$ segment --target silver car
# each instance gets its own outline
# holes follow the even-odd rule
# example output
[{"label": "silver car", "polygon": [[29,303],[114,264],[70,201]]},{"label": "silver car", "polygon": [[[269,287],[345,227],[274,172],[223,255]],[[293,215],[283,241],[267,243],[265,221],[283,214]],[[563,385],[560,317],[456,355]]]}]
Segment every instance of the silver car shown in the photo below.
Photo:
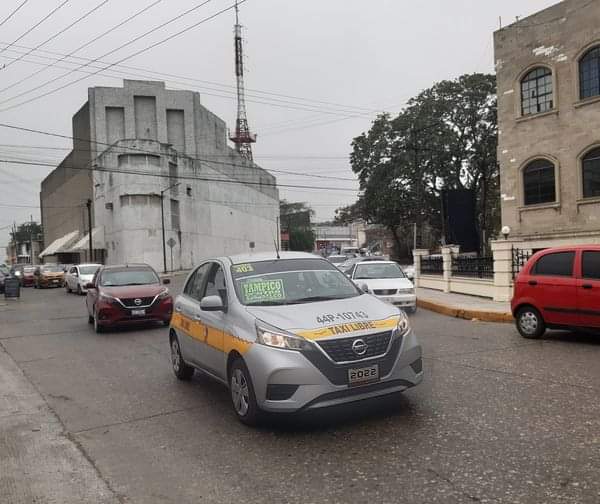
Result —
[{"label": "silver car", "polygon": [[65,274],[64,283],[67,293],[75,292],[80,295],[87,293],[86,285],[91,282],[96,272],[101,266],[101,264],[80,264],[78,265],[71,265]]},{"label": "silver car", "polygon": [[275,253],[225,257],[206,261],[191,272],[186,281],[183,293],[176,298],[169,334],[173,371],[180,380],[190,380],[196,368],[228,386],[234,409],[240,421],[252,425],[258,421],[261,411],[288,412],[324,407],[402,391],[419,383],[423,376],[420,345],[403,312],[393,306],[365,293],[328,261],[310,254],[288,252],[277,257]]}]

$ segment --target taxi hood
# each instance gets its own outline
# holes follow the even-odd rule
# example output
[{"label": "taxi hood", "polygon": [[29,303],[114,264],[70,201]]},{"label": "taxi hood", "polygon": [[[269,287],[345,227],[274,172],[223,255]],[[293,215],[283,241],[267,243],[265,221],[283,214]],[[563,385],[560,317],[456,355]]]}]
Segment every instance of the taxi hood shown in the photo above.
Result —
[{"label": "taxi hood", "polygon": [[371,295],[363,294],[358,296],[344,299],[277,306],[246,306],[245,308],[248,312],[259,320],[280,329],[312,339],[331,336],[338,334],[360,332],[381,328],[379,322],[390,319],[395,327],[394,319],[399,313],[398,308],[383,302]]}]

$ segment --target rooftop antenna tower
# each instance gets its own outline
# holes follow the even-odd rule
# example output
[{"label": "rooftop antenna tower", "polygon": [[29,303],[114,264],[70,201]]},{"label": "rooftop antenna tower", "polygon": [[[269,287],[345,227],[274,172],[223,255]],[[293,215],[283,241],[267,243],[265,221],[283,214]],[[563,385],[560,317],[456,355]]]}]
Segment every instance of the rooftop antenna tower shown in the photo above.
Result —
[{"label": "rooftop antenna tower", "polygon": [[251,133],[249,129],[248,124],[245,102],[245,94],[243,72],[244,68],[243,55],[242,28],[239,22],[239,16],[238,1],[236,0],[235,9],[236,17],[236,21],[234,33],[235,49],[235,67],[237,82],[237,99],[238,107],[235,134],[230,136],[230,140],[236,145],[236,149],[242,157],[250,161],[253,160],[251,144],[256,142],[256,134]]}]

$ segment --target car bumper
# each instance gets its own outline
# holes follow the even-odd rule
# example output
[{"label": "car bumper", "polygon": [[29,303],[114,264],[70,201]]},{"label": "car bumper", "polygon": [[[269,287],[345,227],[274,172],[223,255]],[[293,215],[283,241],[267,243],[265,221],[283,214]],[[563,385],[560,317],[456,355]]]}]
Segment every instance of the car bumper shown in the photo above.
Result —
[{"label": "car bumper", "polygon": [[416,308],[416,294],[397,294],[395,295],[374,295],[379,299],[400,308],[407,308],[412,309]]},{"label": "car bumper", "polygon": [[[421,354],[421,348],[413,332],[409,331],[403,338],[394,340],[385,356],[380,358],[355,362],[351,364],[334,364],[317,349],[318,354],[309,357],[303,352],[281,350],[268,347],[255,343],[244,356],[253,381],[257,401],[260,408],[272,412],[294,412],[304,409],[313,409],[347,403],[403,391],[421,382],[423,377]],[[362,385],[349,386],[347,382],[348,369],[366,367],[378,363],[380,376],[378,381]],[[283,397],[274,399],[277,394]]]},{"label": "car bumper", "polygon": [[145,313],[142,315],[133,315],[132,311],[138,308],[128,309],[124,308],[119,305],[106,305],[99,308],[97,314],[98,320],[98,324],[103,327],[127,325],[134,325],[155,322],[163,322],[168,323],[171,318],[173,310],[173,305],[171,300],[167,300],[156,303],[149,308],[145,308]]},{"label": "car bumper", "polygon": [[62,287],[65,281],[61,278],[53,278],[51,279],[40,279],[37,284],[41,287]]}]

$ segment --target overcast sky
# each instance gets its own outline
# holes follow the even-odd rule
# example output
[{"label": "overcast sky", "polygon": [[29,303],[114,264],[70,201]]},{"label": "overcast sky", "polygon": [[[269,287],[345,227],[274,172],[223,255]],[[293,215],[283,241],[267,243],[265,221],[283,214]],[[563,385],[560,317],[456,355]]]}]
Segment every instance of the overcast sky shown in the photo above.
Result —
[{"label": "overcast sky", "polygon": [[[357,184],[348,163],[351,139],[367,129],[378,110],[398,112],[407,99],[439,80],[452,79],[464,73],[493,71],[492,32],[498,28],[500,16],[504,25],[556,3],[552,0],[248,0],[240,6],[245,42],[249,124],[259,139],[254,148],[255,160],[266,169],[325,175],[349,180],[328,180],[273,172],[280,183],[334,188],[338,190],[298,189],[281,190],[282,198],[312,203],[319,221],[332,218],[335,208],[355,201]],[[235,127],[235,110],[232,27],[235,15],[231,10],[157,47],[122,63],[136,69],[115,67],[28,103],[21,103],[83,76],[75,72],[39,90],[17,96],[75,67],[69,59],[15,84],[58,57],[44,51],[67,54],[156,0],[109,0],[92,14],[28,55],[23,54],[39,45],[104,1],[100,0],[70,0],[54,14],[6,50],[7,46],[66,0],[26,0],[23,6],[0,27],[0,65],[9,65],[0,71],[0,122],[71,136],[71,117],[87,98],[87,86],[121,86],[122,77],[166,80],[168,88],[185,88],[200,91],[202,103]],[[52,168],[0,163],[0,247],[8,243],[8,225],[39,217],[39,183]],[[199,4],[201,0],[158,0],[157,4],[131,22],[75,54],[84,58],[97,58],[155,26]],[[57,164],[71,148],[68,140],[0,128],[0,159],[16,158]],[[101,60],[113,63],[231,5],[234,0],[211,0],[204,6],[144,38]],[[25,0],[0,0],[0,23],[21,4]],[[153,74],[157,72],[174,75],[167,77]]]}]

